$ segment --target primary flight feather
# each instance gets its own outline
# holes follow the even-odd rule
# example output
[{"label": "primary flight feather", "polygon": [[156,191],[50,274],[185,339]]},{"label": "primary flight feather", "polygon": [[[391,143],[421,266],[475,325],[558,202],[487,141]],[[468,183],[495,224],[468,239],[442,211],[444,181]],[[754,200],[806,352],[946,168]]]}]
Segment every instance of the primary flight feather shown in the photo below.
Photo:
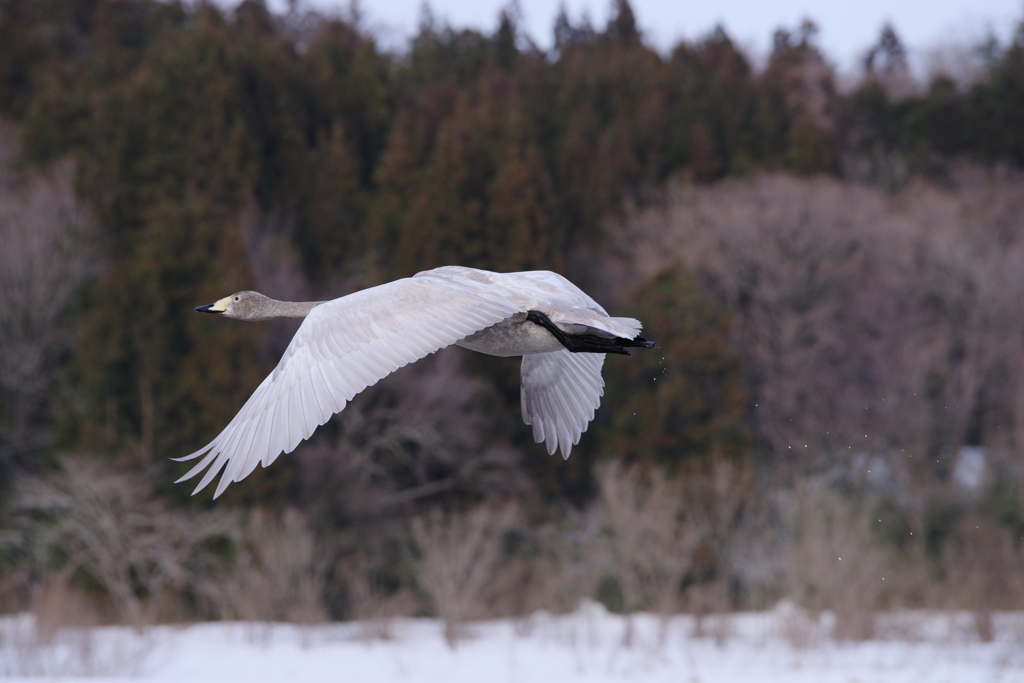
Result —
[{"label": "primary flight feather", "polygon": [[179,461],[203,457],[179,482],[206,471],[193,493],[200,491],[222,471],[214,496],[219,496],[230,483],[242,480],[259,464],[269,466],[282,452],[289,453],[356,395],[395,370],[452,344],[495,356],[522,356],[521,405],[524,422],[533,427],[535,441],[546,443],[549,455],[560,449],[566,459],[593,417],[603,393],[602,367],[606,353],[629,354],[626,348],[652,348],[654,343],[638,337],[642,325],[635,319],[610,317],[600,305],[564,277],[549,271],[498,273],[450,265],[324,302],[280,302],[255,292],[240,292],[195,310],[238,319],[261,320],[286,317],[305,318],[280,361],[215,440]]}]

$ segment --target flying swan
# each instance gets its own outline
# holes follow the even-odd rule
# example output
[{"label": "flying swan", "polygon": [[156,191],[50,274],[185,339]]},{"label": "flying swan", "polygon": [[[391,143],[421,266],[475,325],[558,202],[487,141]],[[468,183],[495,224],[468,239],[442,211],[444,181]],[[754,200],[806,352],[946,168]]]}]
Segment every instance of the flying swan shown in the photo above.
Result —
[{"label": "flying swan", "polygon": [[187,480],[206,470],[192,495],[203,489],[224,469],[213,498],[219,497],[231,482],[241,481],[260,464],[267,468],[282,452],[289,453],[356,395],[395,370],[452,344],[494,356],[523,356],[521,371],[521,406],[524,423],[532,425],[535,442],[545,442],[550,456],[559,448],[566,459],[593,417],[603,394],[602,367],[606,353],[630,355],[627,348],[652,348],[655,344],[638,336],[642,323],[632,318],[610,317],[600,305],[564,277],[549,271],[501,273],[449,265],[324,302],[281,302],[252,291],[242,291],[195,310],[237,319],[259,321],[275,318],[305,318],[278,364],[214,441],[178,461],[204,457],[178,481]]}]

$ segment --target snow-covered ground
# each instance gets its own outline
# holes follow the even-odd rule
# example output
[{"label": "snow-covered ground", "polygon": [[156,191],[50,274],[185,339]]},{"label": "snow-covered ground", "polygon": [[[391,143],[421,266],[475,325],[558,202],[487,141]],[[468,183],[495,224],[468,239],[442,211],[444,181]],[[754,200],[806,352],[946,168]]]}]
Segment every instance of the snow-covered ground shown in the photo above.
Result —
[{"label": "snow-covered ground", "polygon": [[826,638],[828,618],[815,622],[785,605],[771,612],[738,614],[705,620],[699,635],[693,617],[675,617],[666,625],[651,615],[634,617],[632,642],[625,644],[626,620],[591,604],[568,616],[537,614],[524,619],[474,623],[467,638],[452,650],[444,643],[439,622],[425,619],[399,619],[387,624],[390,639],[371,638],[371,629],[355,623],[302,626],[279,624],[217,623],[149,628],[141,634],[126,628],[63,629],[44,642],[29,616],[0,618],[0,677],[37,681],[87,677],[92,681],[286,681],[290,683],[325,681],[557,682],[584,681],[748,682],[869,683],[921,681],[931,683],[1024,682],[1024,613],[996,614],[994,640],[979,642],[970,615],[959,613],[902,613],[881,618],[878,639],[860,643],[836,642]]}]

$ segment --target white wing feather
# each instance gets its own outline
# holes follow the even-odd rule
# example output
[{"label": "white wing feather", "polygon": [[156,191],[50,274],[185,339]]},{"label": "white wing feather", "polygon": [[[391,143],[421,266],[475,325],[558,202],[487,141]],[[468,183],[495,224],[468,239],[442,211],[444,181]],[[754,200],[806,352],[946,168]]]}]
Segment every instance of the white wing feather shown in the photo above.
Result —
[{"label": "white wing feather", "polygon": [[[553,322],[563,324],[569,330],[576,326],[588,327],[590,333],[601,332],[611,335],[632,339],[642,330],[640,322],[631,318],[609,317],[606,311],[592,298],[563,276],[550,271],[530,271],[510,273],[498,273],[459,266],[446,266],[416,274],[413,278],[428,278],[445,282],[463,291],[474,293],[489,299],[497,297],[519,307],[524,311],[539,310],[546,313]],[[586,331],[581,328],[571,331],[580,332]]]},{"label": "white wing feather", "polygon": [[261,384],[228,425],[211,443],[180,461],[206,456],[178,481],[189,479],[207,469],[194,492],[203,489],[224,469],[214,497],[219,496],[231,482],[243,479],[260,463],[267,467],[281,452],[289,453],[358,393],[399,368],[523,310],[513,304],[480,295],[428,277],[399,280],[318,305],[306,317],[276,368]]},{"label": "white wing feather", "polygon": [[600,374],[606,355],[590,353],[572,353],[566,350],[528,355],[523,357],[521,375],[521,406],[524,423],[532,425],[535,443],[545,442],[550,456],[560,447],[564,458],[568,458],[572,448],[576,444],[592,419],[603,395],[604,380]]}]

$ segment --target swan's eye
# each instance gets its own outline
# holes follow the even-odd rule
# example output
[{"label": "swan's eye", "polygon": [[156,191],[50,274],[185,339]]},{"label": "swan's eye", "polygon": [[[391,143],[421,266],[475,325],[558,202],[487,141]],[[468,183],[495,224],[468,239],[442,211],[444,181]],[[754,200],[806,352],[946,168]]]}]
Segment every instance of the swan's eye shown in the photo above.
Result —
[{"label": "swan's eye", "polygon": [[240,297],[239,296],[235,296],[234,299],[234,301],[240,301]]}]

